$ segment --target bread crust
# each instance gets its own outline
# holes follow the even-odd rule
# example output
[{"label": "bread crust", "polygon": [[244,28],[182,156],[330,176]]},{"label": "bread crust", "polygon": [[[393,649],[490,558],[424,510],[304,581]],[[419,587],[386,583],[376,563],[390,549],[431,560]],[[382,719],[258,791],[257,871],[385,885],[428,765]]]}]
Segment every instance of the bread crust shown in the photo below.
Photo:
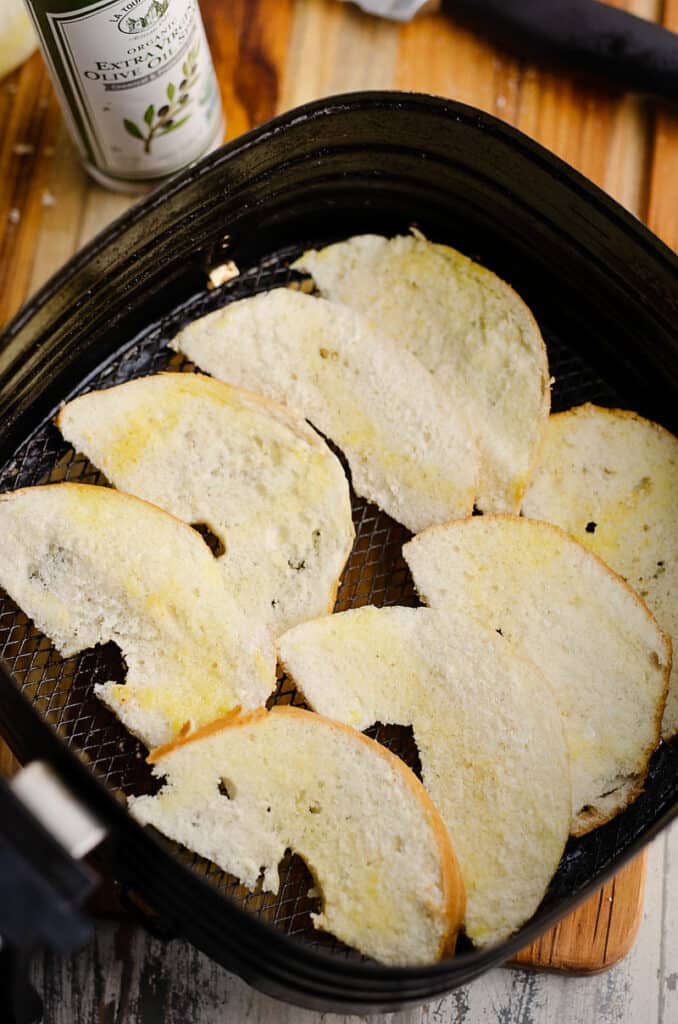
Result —
[{"label": "bread crust", "polygon": [[26,494],[33,493],[37,490],[43,491],[67,488],[75,492],[82,492],[86,494],[94,490],[102,489],[117,495],[124,499],[137,501],[161,514],[174,524],[178,524],[182,529],[188,531],[188,535],[192,535],[190,544],[194,544],[197,540],[199,545],[203,544],[193,529],[184,522],[162,508],[144,499],[110,487],[105,488],[90,484],[85,484],[73,481],[63,481],[56,483],[40,484],[0,493],[0,502],[11,502],[13,498]]},{"label": "bread crust", "polygon": [[[505,477],[493,462],[492,447],[481,434],[478,442],[480,463],[478,506],[491,512],[494,499],[499,507],[515,514],[519,511],[522,498],[536,469],[547,426],[551,402],[548,354],[539,326],[532,312],[516,290],[491,270],[448,245],[430,241],[417,227],[410,227],[410,233],[389,238],[375,234],[359,234],[322,248],[307,250],[291,267],[311,275],[321,295],[368,315],[365,297],[361,292],[359,269],[369,276],[373,263],[394,260],[393,267],[384,271],[382,295],[389,295],[387,280],[399,271],[409,277],[410,273],[423,291],[432,286],[437,293],[446,274],[467,294],[501,296],[506,310],[514,317],[517,313],[525,332],[519,341],[511,334],[505,345],[510,354],[528,348],[533,364],[530,375],[530,403],[534,403],[530,441],[521,450],[527,464]],[[408,327],[415,340],[411,346],[397,330],[392,335],[430,371],[438,371],[420,352],[416,342],[416,332],[408,321]],[[474,436],[478,436],[478,420],[483,416],[480,408],[474,417],[476,424],[469,421]],[[440,348],[441,353],[457,351],[453,342]],[[484,466],[489,466],[488,494],[482,495],[486,484]],[[493,402],[485,400],[485,412],[493,417]],[[497,421],[492,438],[502,436],[502,425]],[[490,481],[498,487],[492,500],[488,498]],[[415,293],[414,304],[419,311],[423,309]],[[537,399],[534,391],[537,375],[539,379]],[[471,275],[469,281],[461,284],[465,273]],[[437,263],[438,258],[445,261],[444,267]],[[382,309],[377,302],[377,317]],[[475,319],[468,329],[476,328]],[[374,246],[381,246],[377,255]]]},{"label": "bread crust", "polygon": [[[487,628],[462,615],[442,616],[432,609],[364,606],[297,626],[278,640],[278,662],[316,712],[363,730],[379,721],[411,727],[420,753],[422,777],[452,836],[467,889],[466,931],[474,942],[483,946],[503,939],[533,915],[563,854],[572,814],[568,755],[562,720],[551,687],[532,662]],[[508,800],[514,811],[538,805],[526,818],[525,829],[501,815]],[[499,752],[494,748],[493,723],[502,734]],[[552,785],[545,810],[542,784]],[[501,913],[499,900],[505,899],[512,909]],[[483,851],[502,851],[507,839],[507,856]],[[471,837],[483,836],[480,847]]]},{"label": "bread crust", "polygon": [[[264,408],[268,412],[281,419],[300,437],[308,441],[317,442],[317,446],[323,450],[326,446],[320,434],[298,413],[291,407],[246,388],[236,386],[203,373],[190,373],[179,371],[164,370],[134,379],[135,380],[178,378],[189,387],[196,382],[210,387],[217,394],[221,391],[224,395],[231,394],[237,399],[242,398]],[[54,418],[55,425],[61,430],[63,414],[66,408],[72,408],[93,392],[87,392],[68,402],[63,402]],[[119,384],[103,390],[108,391],[125,384]]]},{"label": "bread crust", "polygon": [[[296,406],[319,430],[342,449],[351,468],[353,488],[413,530],[452,515],[470,513],[477,488],[478,452],[463,414],[415,357],[398,349],[390,338],[376,331],[366,318],[344,306],[288,288],[278,288],[237,301],[190,323],[170,344],[213,375],[258,389],[290,406]],[[245,333],[250,339],[232,356],[230,341]],[[277,363],[270,364],[269,349],[276,345]]]},{"label": "bread crust", "polygon": [[[172,732],[173,701],[182,700],[181,715],[215,713],[237,700],[248,704],[263,703],[275,687],[275,663],[272,639],[262,628],[247,623],[235,602],[223,587],[223,581],[206,546],[195,530],[152,502],[109,487],[73,482],[61,482],[18,489],[0,494],[0,507],[28,500],[28,507],[40,511],[37,521],[44,535],[52,537],[50,512],[67,513],[56,541],[70,537],[71,519],[81,511],[91,510],[93,518],[73,531],[75,559],[93,550],[98,563],[101,559],[101,545],[108,535],[96,529],[101,513],[115,524],[114,537],[119,558],[140,559],[139,542],[129,545],[130,522],[140,523],[143,537],[159,534],[165,545],[162,556],[151,560],[151,576],[140,573],[142,584],[134,587],[137,596],[125,611],[122,632],[113,632],[104,614],[95,619],[90,613],[95,591],[82,587],[83,601],[72,620],[77,625],[76,643],[63,639],[54,618],[44,620],[42,598],[25,608],[65,657],[78,653],[93,644],[114,639],[127,659],[136,651],[135,629],[129,629],[129,623],[155,623],[156,608],[163,609],[177,597],[181,624],[177,644],[167,676],[158,668],[168,656],[152,636],[150,656],[156,672],[129,671],[124,685],[108,681],[95,686],[95,694],[147,747]],[[167,555],[200,567],[206,588],[206,603],[202,607],[188,591],[188,582],[177,586]],[[208,658],[203,660],[204,646],[191,647],[191,661],[182,661],[181,643],[195,644],[200,630],[218,628],[222,631]],[[201,675],[189,696],[175,697],[178,690],[165,686],[173,670],[183,679],[192,666]],[[111,579],[124,595],[128,577],[112,571],[105,559],[101,561],[103,580]],[[143,684],[157,683],[158,671],[163,682],[157,687],[158,700],[144,703]],[[95,639],[82,639],[81,630],[88,622],[93,624]],[[13,585],[29,580],[25,569],[14,570]],[[199,682],[214,686],[214,693],[200,692]],[[147,594],[151,603],[134,605],[134,600],[144,600]],[[29,552],[28,545],[19,544],[18,551]],[[56,578],[67,580],[67,572]],[[142,590],[150,579],[150,590]]]},{"label": "bread crust", "polygon": [[612,419],[621,418],[631,420],[653,428],[659,433],[672,440],[676,440],[675,436],[663,426],[655,421],[649,419],[632,410],[616,407],[601,406],[591,402],[587,402],[549,415],[551,420],[557,419],[561,421],[565,419],[573,418],[581,412],[592,412],[610,417]]},{"label": "bread crust", "polygon": [[[661,737],[661,722],[668,692],[672,663],[672,641],[670,636],[661,628],[649,607],[631,586],[597,555],[560,527],[550,522],[502,513],[482,516],[483,523],[507,521],[511,523],[535,523],[567,544],[574,545],[588,558],[593,560],[599,569],[625,591],[626,595],[636,604],[655,631],[664,651],[662,675],[662,692],[653,717],[652,737],[645,746],[639,756],[640,766],[626,790],[626,796],[621,805],[614,807],[607,813],[584,807],[574,818],[571,829],[571,835],[581,836],[611,820],[642,791],[651,757]],[[418,534],[403,546],[403,555],[409,567],[408,549],[416,549],[421,538],[429,537],[437,531],[462,530],[477,521],[477,517],[469,517],[446,524],[435,525]],[[416,590],[424,603],[433,607],[437,607],[419,587],[416,577],[416,573],[412,570]]]},{"label": "bread crust", "polygon": [[457,935],[463,921],[466,901],[464,886],[455,852],[446,827],[423,785],[401,759],[385,747],[349,726],[301,708],[277,705],[269,711],[262,707],[243,714],[237,709],[218,720],[194,731],[189,731],[191,723],[186,723],[182,731],[173,741],[151,751],[147,758],[148,764],[159,764],[164,757],[176,750],[223,731],[249,725],[268,716],[304,718],[350,736],[352,741],[365,745],[375,754],[387,761],[424,808],[438,847],[444,898],[444,918],[446,926],[438,953],[439,959],[452,954],[455,948]]},{"label": "bread crust", "polygon": [[[678,458],[678,438],[660,424],[643,416],[632,410],[615,407],[607,407],[588,402],[551,415],[547,424],[557,424],[556,451],[567,441],[570,422],[575,436],[579,425],[594,432],[588,437],[591,441],[595,439],[595,430],[600,426],[603,431],[606,424],[613,430],[624,424],[636,424],[639,431],[637,444],[630,453],[630,465],[634,462],[651,437],[656,438],[657,448],[648,454],[648,471],[655,466],[657,457],[667,457],[672,450]],[[528,486],[525,496],[526,515],[534,518],[541,517],[546,496],[546,511],[556,524],[562,522],[566,528],[571,525],[574,530],[577,527],[567,521],[575,518],[580,511],[584,514],[593,511],[586,504],[586,498],[582,499],[581,510],[566,500],[560,516],[554,505],[557,488],[567,481],[568,477],[557,472],[553,478],[553,488],[549,507],[549,488],[537,487],[537,495],[533,497]],[[628,575],[631,580],[629,585],[633,587],[645,585],[649,592],[646,601],[653,611],[654,606],[664,622],[667,611],[672,632],[676,613],[671,614],[666,604],[667,589],[663,590],[663,599],[652,595],[652,581],[645,582],[630,562],[625,568],[623,557],[616,563],[613,551],[611,560],[613,570]],[[629,489],[626,495],[610,506],[610,511],[620,513],[619,529],[622,521],[626,525],[626,515],[633,517],[634,511],[633,504],[634,498],[630,489],[632,483],[631,474],[625,466],[620,467],[618,462],[620,437],[613,434],[611,438],[611,454],[615,464],[615,473],[628,482]],[[678,733],[678,719],[671,715],[672,698],[678,684],[678,679],[674,678],[669,684],[669,692],[662,724],[662,738],[667,740]],[[581,471],[586,472],[588,463],[596,470],[596,458],[600,456],[599,468],[603,468],[605,451],[602,446],[591,456],[581,455]],[[559,465],[552,455],[550,461],[536,468],[541,470],[548,482],[553,468]],[[591,550],[597,556],[597,537],[585,538],[579,530],[576,539],[581,538],[585,546]],[[608,488],[593,482],[591,492],[605,501]],[[650,520],[658,530],[661,521],[654,511],[651,500],[649,506],[645,505],[645,514],[654,517]],[[663,548],[657,547],[655,552],[663,558],[672,552],[665,552]],[[678,512],[678,498],[674,507],[669,512],[674,518]],[[573,458],[575,476],[574,481],[576,494],[577,466],[577,459]],[[624,504],[627,499],[632,505],[625,515]],[[529,510],[530,501],[538,507]],[[627,438],[630,449],[632,438]],[[609,470],[605,467],[603,473],[608,474]],[[645,550],[649,552],[652,548],[648,546]],[[596,512],[591,518],[598,517]],[[545,439],[548,435],[548,426]]]},{"label": "bread crust", "polygon": [[[117,489],[147,496],[187,523],[192,523],[191,507],[201,506],[200,518],[228,549],[234,537],[233,557],[219,555],[227,585],[238,593],[249,614],[262,614],[274,635],[303,620],[334,607],[338,587],[355,538],[349,490],[342,466],[321,435],[295,411],[273,400],[203,374],[163,372],[83,395],[61,407],[54,421],[67,440],[99,466]],[[283,529],[289,538],[289,548],[302,551],[307,572],[296,578],[263,540],[270,529]],[[231,534],[231,514],[220,515],[217,467],[231,483],[232,503],[239,494],[244,511],[253,500],[251,535],[244,537],[248,514],[236,512]],[[260,493],[252,494],[251,465],[257,463],[264,479],[273,476]],[[195,457],[195,484],[184,489],[179,479]],[[318,477],[299,475],[298,454],[302,454]],[[177,414],[164,441],[161,410]],[[322,542],[310,548],[310,532],[312,526],[325,527]],[[217,419],[219,432],[214,433],[224,444],[212,443],[210,429],[212,419]],[[176,472],[163,456],[169,451],[179,459]],[[211,497],[202,501],[196,486],[204,482]],[[232,452],[226,448],[228,429],[236,434]],[[194,427],[184,436],[193,409],[198,409]],[[112,456],[118,445],[124,453],[122,463]],[[323,490],[316,496],[312,488],[315,478]],[[264,438],[264,444],[249,437],[249,430]],[[137,439],[146,423],[148,438]],[[200,449],[209,448],[201,461]],[[137,459],[145,470],[139,475]]]}]

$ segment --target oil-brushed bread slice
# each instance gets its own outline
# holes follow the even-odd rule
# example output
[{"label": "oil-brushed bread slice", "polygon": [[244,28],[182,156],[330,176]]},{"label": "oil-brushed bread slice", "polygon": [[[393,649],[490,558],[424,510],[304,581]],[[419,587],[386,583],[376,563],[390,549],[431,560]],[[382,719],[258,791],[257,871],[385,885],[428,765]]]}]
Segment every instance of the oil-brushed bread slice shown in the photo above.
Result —
[{"label": "oil-brushed bread slice", "polygon": [[99,643],[115,641],[125,658],[127,673],[124,685],[109,681],[96,686],[95,693],[149,748],[172,738],[188,719],[199,726],[238,706],[250,708],[263,704],[275,685],[274,654],[267,633],[240,613],[207,546],[194,530],[157,507],[110,488],[64,483],[0,494],[0,584],[66,658]]},{"label": "oil-brushed bread slice", "polygon": [[477,945],[487,945],[504,939],[534,914],[558,865],[569,834],[571,807],[568,755],[558,705],[544,677],[530,661],[515,654],[505,640],[465,615],[444,617],[430,609],[364,607],[299,625],[278,640],[280,660],[314,709],[362,730],[378,721],[412,726],[420,757],[423,781],[452,836],[467,894],[465,931]]},{"label": "oil-brushed bread slice", "polygon": [[155,775],[167,777],[166,786],[156,795],[130,799],[133,816],[211,860],[253,889],[261,875],[264,890],[278,892],[278,865],[287,848],[299,854],[306,863],[321,894],[322,907],[313,924],[379,961],[392,964],[426,964],[452,952],[464,909],[464,891],[452,845],[439,815],[416,776],[399,759],[362,734],[307,711],[286,706],[220,721],[151,754]]},{"label": "oil-brushed bread slice", "polygon": [[217,561],[230,592],[244,614],[269,625],[275,635],[298,623],[332,610],[339,578],[354,537],[348,484],[339,460],[304,420],[277,404],[201,375],[172,373],[151,376],[83,396],[63,407],[56,422],[66,439],[96,464],[116,487],[158,505],[190,524],[206,524],[226,550]]},{"label": "oil-brushed bread slice", "polygon": [[580,835],[610,819],[641,791],[650,757],[657,743],[671,664],[671,643],[636,593],[598,558],[553,524],[511,516],[482,516],[425,531],[404,546],[403,552],[423,601],[442,612],[463,610],[504,635],[516,648],[541,667],[552,686],[563,715],[571,762],[574,818],[571,831]]},{"label": "oil-brushed bread slice", "polygon": [[538,327],[528,307],[507,284],[490,271],[448,246],[431,243],[418,233],[389,239],[375,235],[360,235],[316,251],[308,251],[292,266],[311,274],[322,295],[367,315],[382,330],[419,359],[464,409],[480,450],[481,468],[477,506],[486,512],[518,512],[523,493],[535,466],[550,406],[549,374],[546,350]]},{"label": "oil-brushed bread slice", "polygon": [[351,470],[355,492],[377,503],[388,514],[414,531],[470,512],[473,504],[477,469],[475,448],[455,406],[417,360],[371,328],[365,318],[340,305],[290,289],[279,289],[235,302],[188,325],[171,343],[203,369],[219,379],[260,392],[297,410],[343,450]]},{"label": "oil-brushed bread slice", "polygon": [[[551,417],[538,469],[523,502],[525,515],[557,523],[607,562],[644,598],[664,630],[678,641],[678,439],[658,425],[632,412],[585,405]],[[678,733],[678,655],[674,666],[661,728],[665,740]]]}]

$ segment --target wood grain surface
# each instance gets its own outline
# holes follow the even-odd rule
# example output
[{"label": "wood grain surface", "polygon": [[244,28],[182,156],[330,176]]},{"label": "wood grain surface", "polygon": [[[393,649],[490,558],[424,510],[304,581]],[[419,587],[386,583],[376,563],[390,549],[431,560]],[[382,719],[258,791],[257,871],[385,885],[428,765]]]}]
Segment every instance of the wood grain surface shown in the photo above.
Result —
[{"label": "wood grain surface", "polygon": [[[404,26],[372,18],[336,0],[200,0],[218,72],[230,137],[293,105],[337,91],[392,87],[437,93],[478,106],[520,128],[578,168],[650,225],[668,244],[678,249],[678,113],[673,109],[520,61],[454,24],[453,19],[441,14],[425,15]],[[86,178],[68,136],[39,54],[0,84],[0,327],[67,257],[130,205],[131,198],[107,192]],[[664,905],[672,890],[651,877],[647,885],[659,923],[643,919],[644,856],[633,862],[589,901],[518,957],[520,963],[587,972],[611,965],[629,949],[640,923],[657,930],[659,950],[647,1016],[627,1017],[623,1006],[613,1020],[678,1020],[675,963],[678,959],[676,905]],[[123,1005],[130,997],[131,974],[123,992],[121,977],[101,980],[98,1005],[85,1008],[86,993],[70,997],[69,1017],[54,1009],[53,1021],[128,1021]],[[678,29],[678,0],[625,0],[616,5]],[[472,997],[456,995],[436,1009],[396,1016],[404,1022],[466,1020]],[[233,979],[215,986],[241,1008],[234,1020],[315,1020],[317,1016],[252,1015],[248,991]],[[174,963],[175,976],[186,981],[201,956],[182,946],[182,965]],[[129,1021],[184,1020],[155,992],[166,1016],[144,1015],[138,1005]],[[166,958],[158,952],[144,991],[164,985]],[[143,940],[126,925],[99,943],[131,943],[128,953]],[[89,951],[88,971],[101,971],[102,946]],[[501,1016],[502,1021],[527,1020],[525,988],[515,1016]],[[65,985],[65,967],[47,960],[55,984]],[[669,871],[669,840],[662,840],[661,871]],[[219,969],[204,963],[200,977],[220,978]],[[0,770],[11,771],[11,757],[0,751]],[[496,984],[510,1005],[513,998],[503,981]],[[489,1003],[472,1019],[489,1020]],[[223,1019],[218,1015],[190,1018],[196,1021]]]},{"label": "wood grain surface", "polygon": [[574,912],[564,918],[517,956],[513,962],[520,965],[583,973],[590,973],[608,968],[626,955],[636,938],[642,917],[647,855],[644,851]]}]

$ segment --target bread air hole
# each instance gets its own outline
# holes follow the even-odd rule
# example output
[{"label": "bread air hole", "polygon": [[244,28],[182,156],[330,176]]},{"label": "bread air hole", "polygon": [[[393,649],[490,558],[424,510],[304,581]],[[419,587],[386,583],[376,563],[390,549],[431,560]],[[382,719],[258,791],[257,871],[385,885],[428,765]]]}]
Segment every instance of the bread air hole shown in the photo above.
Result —
[{"label": "bread air hole", "polygon": [[[292,933],[303,932],[307,934],[314,931],[311,915],[320,913],[322,909],[321,889],[302,857],[288,848],[278,866],[278,871],[280,882],[279,892],[284,897],[280,912],[285,917],[290,916],[289,928]],[[349,949],[330,936],[323,938],[322,933],[318,933],[321,944],[326,944],[333,949],[339,948],[343,950]]]},{"label": "bread air hole", "polygon": [[232,783],[227,780],[222,778],[219,783],[218,788],[219,793],[227,799],[230,800],[233,798],[235,791]]},{"label": "bread air hole", "polygon": [[220,538],[215,535],[209,527],[204,523],[194,523],[190,525],[202,538],[216,559],[219,558],[225,554],[226,549]]}]

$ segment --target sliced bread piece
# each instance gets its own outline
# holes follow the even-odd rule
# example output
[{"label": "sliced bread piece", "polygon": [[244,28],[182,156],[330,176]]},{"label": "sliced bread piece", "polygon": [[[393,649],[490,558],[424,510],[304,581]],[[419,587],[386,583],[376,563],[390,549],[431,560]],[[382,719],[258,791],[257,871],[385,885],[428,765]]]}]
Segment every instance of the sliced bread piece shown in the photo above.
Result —
[{"label": "sliced bread piece", "polygon": [[172,738],[188,719],[200,726],[238,706],[252,708],[263,704],[275,685],[275,657],[267,633],[242,615],[228,591],[212,554],[195,531],[157,507],[110,488],[64,483],[0,494],[0,584],[66,658],[102,642],[115,641],[125,658],[127,673],[124,685],[108,681],[95,687],[96,694],[149,748]]},{"label": "sliced bread piece", "polygon": [[82,396],[61,409],[56,422],[66,439],[100,468],[114,486],[156,504],[190,524],[205,524],[226,549],[218,563],[230,592],[244,614],[269,626],[275,635],[296,624],[332,610],[338,581],[354,537],[348,484],[339,460],[304,420],[275,403],[201,375],[172,373],[155,375]]},{"label": "sliced bread piece", "polygon": [[599,559],[570,536],[552,524],[511,516],[482,516],[425,531],[404,546],[403,552],[423,601],[443,612],[465,612],[497,631],[542,669],[552,686],[563,715],[571,762],[574,818],[571,831],[581,835],[608,820],[635,798],[642,788],[650,756],[657,743],[671,664],[671,644],[640,597]]},{"label": "sliced bread piece", "polygon": [[[663,428],[629,411],[603,408],[587,404],[550,417],[539,467],[523,502],[525,515],[557,523],[610,565],[644,598],[661,626],[675,641],[678,637],[678,439]],[[678,656],[675,661],[661,728],[665,740],[678,733]]]},{"label": "sliced bread piece", "polygon": [[465,425],[452,402],[416,359],[373,330],[363,317],[342,306],[290,289],[279,289],[230,304],[188,325],[171,343],[204,370],[222,380],[258,391],[297,410],[343,450],[350,467],[354,489],[413,531],[471,512],[476,488],[476,452]]},{"label": "sliced bread piece", "polygon": [[279,658],[310,704],[318,711],[362,730],[378,721],[412,726],[420,757],[423,781],[449,830],[457,854],[467,894],[465,928],[469,937],[481,947],[503,940],[535,913],[559,862],[570,831],[571,803],[568,756],[558,705],[543,676],[532,663],[514,653],[506,641],[464,614],[447,618],[429,609],[363,607],[303,624],[279,639]]},{"label": "sliced bread piece", "polygon": [[388,239],[375,235],[357,236],[317,251],[308,251],[292,266],[311,274],[322,295],[368,316],[380,329],[420,360],[465,412],[480,451],[481,469],[476,505],[485,512],[518,512],[523,493],[535,466],[550,406],[549,374],[546,351],[539,328],[527,306],[507,284],[490,271],[448,246],[431,243],[418,233]]},{"label": "sliced bread piece", "polygon": [[253,889],[261,875],[264,890],[278,892],[278,865],[287,848],[303,857],[321,894],[322,907],[313,924],[376,959],[389,964],[427,964],[452,952],[464,909],[464,890],[449,837],[439,815],[417,778],[396,756],[359,733],[307,711],[290,707],[280,707],[218,722],[151,754],[155,774],[168,780],[157,795],[130,799],[132,815],[209,859]]}]

